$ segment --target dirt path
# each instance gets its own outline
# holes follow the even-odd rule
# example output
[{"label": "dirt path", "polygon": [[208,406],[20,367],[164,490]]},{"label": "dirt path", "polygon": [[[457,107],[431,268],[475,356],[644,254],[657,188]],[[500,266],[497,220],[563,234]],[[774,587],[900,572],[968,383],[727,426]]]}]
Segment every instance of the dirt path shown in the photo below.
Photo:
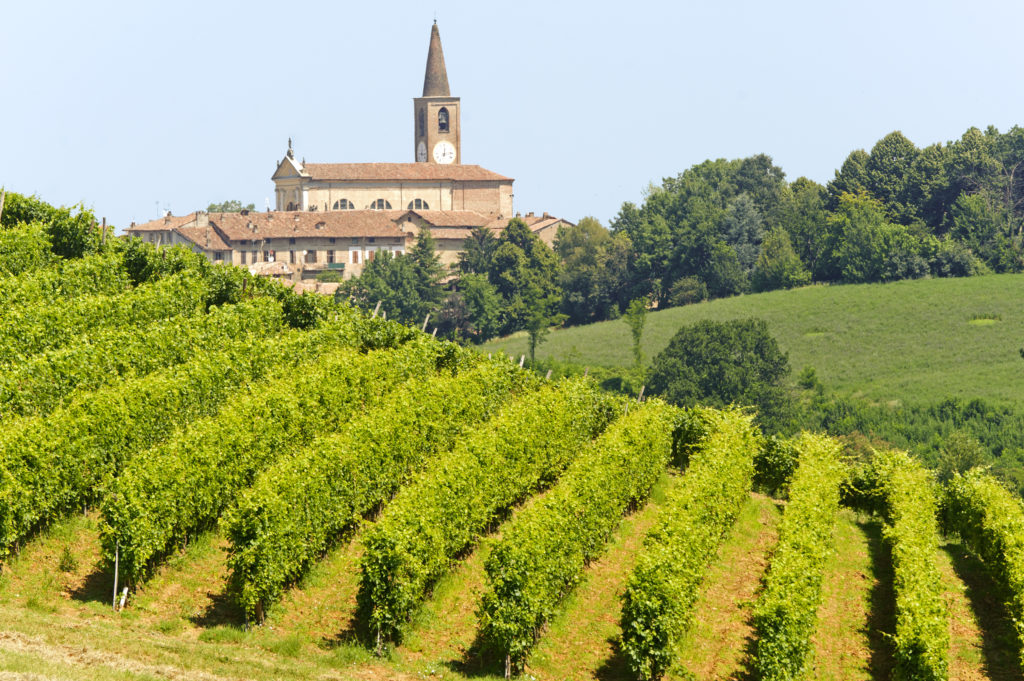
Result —
[{"label": "dirt path", "polygon": [[959,543],[949,541],[940,553],[940,570],[946,585],[946,594],[951,616],[950,678],[959,681],[974,681],[986,679],[993,681],[1019,681],[1024,677],[1017,656],[1019,648],[1012,622],[999,596],[998,588],[987,575],[982,564],[968,555]]},{"label": "dirt path", "polygon": [[816,629],[813,639],[813,670],[811,678],[821,681],[870,681],[875,678],[886,679],[891,668],[891,659],[881,631],[893,631],[892,592],[892,578],[887,555],[882,545],[878,523],[861,520],[853,511],[842,509],[839,514],[835,534],[836,551],[826,567],[822,588],[822,602],[819,608]]},{"label": "dirt path", "polygon": [[707,574],[695,607],[696,619],[680,651],[680,665],[698,679],[729,679],[744,678],[746,659],[750,651],[753,631],[750,620],[751,610],[772,550],[777,542],[777,530],[782,514],[772,499],[755,493],[746,504]]}]

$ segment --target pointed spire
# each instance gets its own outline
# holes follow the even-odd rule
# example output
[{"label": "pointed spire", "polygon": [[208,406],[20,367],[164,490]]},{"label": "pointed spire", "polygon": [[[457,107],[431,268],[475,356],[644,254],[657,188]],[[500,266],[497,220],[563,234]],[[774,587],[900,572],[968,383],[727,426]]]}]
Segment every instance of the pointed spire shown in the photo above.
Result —
[{"label": "pointed spire", "polygon": [[436,96],[449,97],[450,93],[438,28],[435,20],[431,30],[431,34],[424,82],[423,97],[432,97]]}]

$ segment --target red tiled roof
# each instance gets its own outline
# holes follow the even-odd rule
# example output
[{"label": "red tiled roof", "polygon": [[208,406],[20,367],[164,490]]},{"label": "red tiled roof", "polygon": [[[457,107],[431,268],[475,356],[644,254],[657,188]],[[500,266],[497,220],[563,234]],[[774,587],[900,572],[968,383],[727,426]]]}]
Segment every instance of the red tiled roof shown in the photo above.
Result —
[{"label": "red tiled roof", "polygon": [[[536,232],[557,223],[573,224],[565,220],[548,215],[536,216],[530,215],[528,216],[520,216],[517,218],[525,223],[532,232]],[[512,218],[499,218],[488,223],[486,226],[494,232],[499,233],[505,229]]]},{"label": "red tiled roof", "polygon": [[251,212],[247,215],[236,213],[213,214],[209,216],[210,224],[216,226],[229,241],[294,237],[405,237],[404,233],[397,228],[387,211],[350,210],[346,211],[305,212]]},{"label": "red tiled roof", "polygon": [[450,211],[440,210],[420,210],[412,209],[402,214],[415,214],[421,218],[433,227],[454,227],[465,228],[483,226],[494,218],[473,211],[463,210],[454,210]]},{"label": "red tiled roof", "polygon": [[179,226],[186,224],[194,220],[194,214],[182,216],[169,216],[127,228],[126,232],[139,232],[162,231],[172,230]]},{"label": "red tiled roof", "polygon": [[206,250],[219,251],[227,251],[232,249],[221,237],[213,227],[182,226],[184,227],[178,227],[174,230],[177,234]]},{"label": "red tiled roof", "polygon": [[477,165],[420,163],[306,163],[302,170],[315,180],[392,181],[435,181],[444,180],[467,181],[511,181],[513,180]]}]

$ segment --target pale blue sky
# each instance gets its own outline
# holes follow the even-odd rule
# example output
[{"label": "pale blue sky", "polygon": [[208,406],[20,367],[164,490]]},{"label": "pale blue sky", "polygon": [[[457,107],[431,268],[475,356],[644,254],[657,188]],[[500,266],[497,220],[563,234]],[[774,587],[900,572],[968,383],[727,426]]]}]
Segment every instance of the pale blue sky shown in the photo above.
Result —
[{"label": "pale blue sky", "polygon": [[291,135],[297,154],[311,162],[413,161],[412,98],[420,95],[431,21],[437,16],[453,95],[462,97],[463,159],[515,178],[516,210],[545,211],[574,220],[592,214],[607,224],[625,200],[640,201],[645,186],[709,158],[770,154],[791,180],[803,175],[826,183],[851,149],[868,148],[889,131],[900,129],[919,146],[957,138],[969,127],[1024,125],[1024,91],[1018,54],[1024,2],[844,2],[538,2],[217,2],[3,2],[0,14],[0,184],[60,204],[83,202],[119,227],[157,217],[158,206],[182,214],[231,197],[262,207],[272,192],[270,177]]}]

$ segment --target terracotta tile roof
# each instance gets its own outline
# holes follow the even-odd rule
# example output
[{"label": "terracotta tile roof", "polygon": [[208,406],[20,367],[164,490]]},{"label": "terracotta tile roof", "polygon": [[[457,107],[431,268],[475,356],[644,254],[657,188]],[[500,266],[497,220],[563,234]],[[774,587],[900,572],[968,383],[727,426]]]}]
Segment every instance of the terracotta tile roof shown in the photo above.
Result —
[{"label": "terracotta tile roof", "polygon": [[163,231],[172,230],[182,225],[189,223],[195,218],[194,214],[190,214],[183,216],[169,216],[145,223],[132,226],[125,230],[127,233],[140,232]]},{"label": "terracotta tile roof", "polygon": [[177,227],[174,232],[205,250],[220,251],[230,251],[232,247],[225,242],[213,227],[182,226],[184,227]]},{"label": "terracotta tile roof", "polygon": [[307,237],[405,237],[404,233],[398,229],[387,211],[359,210],[343,211],[307,212],[251,212],[247,215],[236,213],[213,214],[209,216],[210,223],[220,230],[225,238],[233,241],[259,239]]},{"label": "terracotta tile roof", "polygon": [[475,165],[452,164],[446,165],[430,163],[307,163],[302,168],[313,180],[396,181],[437,181],[444,180],[467,181],[512,181],[512,179]]},{"label": "terracotta tile roof", "polygon": [[494,218],[472,211],[420,210],[408,210],[401,215],[413,214],[417,215],[433,227],[453,227],[466,228],[487,225]]}]

